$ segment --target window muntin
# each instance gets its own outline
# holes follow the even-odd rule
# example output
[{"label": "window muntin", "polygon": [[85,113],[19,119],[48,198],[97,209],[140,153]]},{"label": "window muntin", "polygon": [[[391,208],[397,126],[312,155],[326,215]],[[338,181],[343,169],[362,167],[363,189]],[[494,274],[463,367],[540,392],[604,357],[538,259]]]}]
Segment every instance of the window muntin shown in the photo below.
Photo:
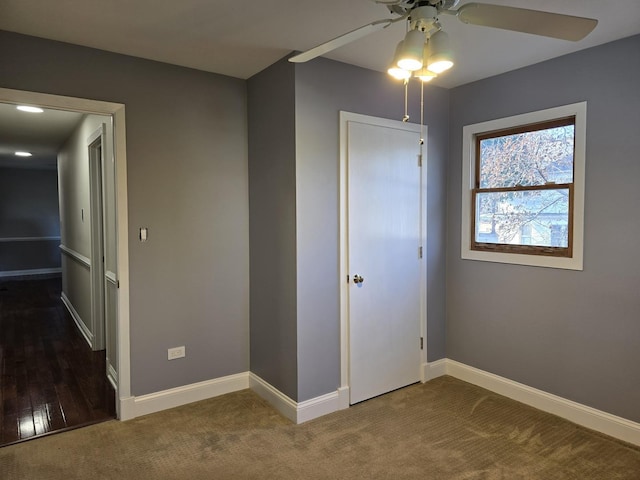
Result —
[{"label": "window muntin", "polygon": [[473,218],[471,250],[563,257],[572,257],[574,156],[575,150],[575,115],[549,121],[475,135],[475,184],[471,194]]}]

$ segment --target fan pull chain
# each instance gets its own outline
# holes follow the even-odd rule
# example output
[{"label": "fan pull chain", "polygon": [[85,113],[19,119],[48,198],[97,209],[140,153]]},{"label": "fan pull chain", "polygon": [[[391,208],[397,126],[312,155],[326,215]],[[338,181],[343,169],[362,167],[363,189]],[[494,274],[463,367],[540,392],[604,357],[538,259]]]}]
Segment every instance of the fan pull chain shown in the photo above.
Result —
[{"label": "fan pull chain", "polygon": [[420,155],[422,156],[423,153],[422,150],[424,143],[424,82],[420,81],[421,88],[420,111]]},{"label": "fan pull chain", "polygon": [[408,113],[408,88],[409,80],[405,78],[404,84],[405,88],[404,99],[404,115],[402,121],[407,123],[410,117]]}]

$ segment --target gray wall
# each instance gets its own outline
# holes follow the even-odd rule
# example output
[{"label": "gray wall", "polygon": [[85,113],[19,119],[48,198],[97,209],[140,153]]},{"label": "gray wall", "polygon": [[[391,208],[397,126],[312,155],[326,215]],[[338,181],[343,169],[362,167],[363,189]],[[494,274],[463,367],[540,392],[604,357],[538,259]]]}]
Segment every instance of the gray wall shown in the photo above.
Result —
[{"label": "gray wall", "polygon": [[[640,73],[640,36],[635,36],[454,89],[451,93],[451,154],[449,167],[447,279],[447,357],[637,422],[640,418],[640,260],[636,247],[640,232],[637,210],[640,201],[638,153],[640,149],[640,96],[638,92]],[[584,255],[584,272],[498,264],[460,259],[461,134],[463,125],[585,100],[588,101]]]},{"label": "gray wall", "polygon": [[67,249],[90,260],[91,254],[91,223],[89,165],[87,139],[99,126],[100,122],[84,116],[77,127],[58,152],[58,171],[61,239],[59,244],[64,247],[62,251],[62,292],[75,312],[77,318],[84,326],[92,346],[94,333],[91,315],[91,267],[78,260],[77,256],[65,251]]},{"label": "gray wall", "polygon": [[297,399],[296,248],[295,104],[294,66],[286,60],[282,60],[248,80],[249,124],[249,179],[250,217],[250,294],[251,298],[250,345],[250,370],[293,399]]},{"label": "gray wall", "polygon": [[[380,117],[400,120],[404,112],[404,86],[384,74],[321,58],[304,64],[296,64],[296,167],[297,189],[297,246],[298,400],[302,401],[336,390],[340,385],[339,215],[339,110]],[[425,122],[428,126],[427,193],[428,210],[427,273],[428,359],[435,360],[444,357],[445,305],[444,279],[445,213],[445,181],[448,138],[447,132],[449,91],[435,87],[426,87],[425,92]],[[419,87],[414,82],[410,102],[411,121],[419,123]]]},{"label": "gray wall", "polygon": [[[89,161],[87,139],[100,125],[101,117],[92,115],[84,116],[74,131],[61,148],[58,154],[58,168],[60,199],[61,244],[70,249],[88,258],[91,258],[91,219],[89,173]],[[108,117],[102,117],[102,121],[108,120]]]},{"label": "gray wall", "polygon": [[[52,169],[0,168],[0,274],[9,274],[9,272],[60,268],[59,238],[45,240],[45,237],[59,237],[60,233],[58,206],[57,173]],[[15,238],[34,239],[30,241],[10,241]]]},{"label": "gray wall", "polygon": [[[131,355],[132,394],[140,395],[249,370],[248,321],[249,303],[246,81],[71,45],[0,31],[0,87],[125,103],[126,107],[130,270]],[[186,345],[186,358],[168,362],[166,348]],[[149,241],[141,243],[136,239],[141,226],[149,227]]]},{"label": "gray wall", "polygon": [[[404,87],[384,74],[324,59],[294,65],[283,59],[249,80],[249,126],[251,233],[251,370],[295,400],[301,402],[336,390],[340,385],[339,238],[339,115],[340,110],[400,120],[404,112]],[[428,352],[430,361],[444,357],[444,305],[445,170],[448,144],[448,91],[429,86],[426,90],[427,107],[426,122],[429,126],[428,177]],[[411,120],[419,123],[419,89],[416,85],[411,93]]]},{"label": "gray wall", "polygon": [[[640,232],[634,208],[640,203],[638,150],[639,98],[635,81],[640,73],[640,37],[633,37],[448,91],[432,87],[427,89],[426,109],[429,128],[428,175],[428,359],[432,361],[445,356],[638,422],[640,401],[639,314],[640,257],[632,249]],[[132,390],[139,395],[247,370],[249,366],[249,222],[247,154],[247,82],[235,79],[5,32],[0,34],[0,86],[126,103],[130,233]],[[401,119],[404,89],[381,74],[322,59],[294,67],[295,113],[292,125],[290,93],[273,84],[281,81],[291,86],[291,66],[280,65],[250,80],[252,136],[252,208],[257,209],[251,224],[252,264],[256,290],[250,305],[267,307],[267,313],[256,312],[252,368],[299,402],[334,390],[339,384],[338,216],[338,110]],[[587,99],[588,103],[585,270],[578,272],[460,260],[460,191],[461,133],[463,125]],[[187,358],[167,363],[166,348],[186,344]],[[150,240],[142,245],[136,239],[139,226],[149,226]],[[269,228],[268,218],[279,220],[282,238]],[[268,271],[279,268],[280,284],[270,284]],[[294,272],[313,272],[313,283],[298,275],[292,289]],[[418,120],[417,92],[413,92],[411,117]],[[445,299],[445,220],[447,224],[446,305]],[[275,139],[259,128],[272,122]],[[275,95],[272,102],[257,106],[267,95]],[[297,373],[291,362],[295,348]],[[445,184],[448,204],[445,218]],[[445,305],[447,313],[445,353]]]}]

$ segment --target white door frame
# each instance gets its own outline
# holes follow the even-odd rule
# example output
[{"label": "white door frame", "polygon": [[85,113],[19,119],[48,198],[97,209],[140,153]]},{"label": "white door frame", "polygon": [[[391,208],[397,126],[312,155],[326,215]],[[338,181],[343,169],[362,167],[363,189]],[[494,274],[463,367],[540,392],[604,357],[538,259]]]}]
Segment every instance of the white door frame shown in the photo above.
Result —
[{"label": "white door frame", "polygon": [[[96,351],[106,349],[105,302],[105,282],[104,269],[105,241],[104,220],[105,216],[104,207],[104,144],[106,137],[106,124],[101,124],[100,128],[91,134],[87,140],[87,145],[89,152],[89,173],[90,181],[91,243],[91,320],[93,336],[92,349]],[[100,156],[97,155],[98,146],[100,150]]]},{"label": "white door frame", "polygon": [[123,104],[71,97],[1,88],[0,89],[0,102],[12,104],[24,104],[62,110],[66,110],[88,114],[107,115],[112,117],[114,134],[114,157],[116,176],[116,218],[117,238],[116,242],[117,254],[117,278],[119,285],[117,300],[116,342],[118,373],[116,396],[116,406],[118,418],[122,420],[133,418],[135,414],[131,393],[130,368],[130,332],[128,220],[127,178],[125,127],[125,108]]},{"label": "white door frame", "polygon": [[424,365],[426,364],[427,358],[426,279],[427,266],[426,245],[427,232],[426,219],[427,206],[426,199],[427,141],[426,126],[421,133],[420,125],[348,112],[340,111],[340,199],[339,203],[340,213],[340,319],[341,385],[339,389],[340,409],[349,408],[349,387],[350,383],[349,370],[349,288],[348,277],[349,273],[348,240],[348,122],[356,122],[385,127],[397,128],[409,131],[419,132],[424,140],[421,150],[422,154],[421,185],[420,227],[421,235],[420,243],[423,251],[422,261],[420,265],[420,329],[424,347],[421,352],[420,365],[415,367],[420,369],[422,382],[426,381]]}]

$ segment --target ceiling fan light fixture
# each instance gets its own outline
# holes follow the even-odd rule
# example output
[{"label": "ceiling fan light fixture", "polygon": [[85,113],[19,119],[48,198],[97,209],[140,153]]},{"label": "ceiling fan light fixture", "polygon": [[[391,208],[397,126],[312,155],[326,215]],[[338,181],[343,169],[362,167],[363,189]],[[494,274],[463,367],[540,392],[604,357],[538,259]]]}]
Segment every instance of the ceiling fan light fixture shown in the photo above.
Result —
[{"label": "ceiling fan light fixture", "polygon": [[392,62],[387,71],[388,74],[396,79],[401,80],[405,80],[411,77],[411,72],[402,68],[398,66],[398,61],[400,57],[404,42],[400,41],[397,46],[395,52]]},{"label": "ceiling fan light fixture", "polygon": [[449,69],[453,66],[453,62],[449,60],[440,60],[438,61],[434,61],[433,63],[429,64],[428,69],[433,72],[437,74],[443,73],[444,72]]},{"label": "ceiling fan light fixture", "polygon": [[423,52],[423,67],[417,71],[413,72],[413,77],[417,78],[423,82],[429,82],[438,76],[436,73],[428,70],[427,66],[427,62],[430,56],[430,46],[428,41],[424,43]]},{"label": "ceiling fan light fixture", "polygon": [[415,77],[419,79],[423,82],[429,82],[438,76],[435,72],[429,70],[425,67],[423,67],[423,68],[413,73],[414,77]]},{"label": "ceiling fan light fixture", "polygon": [[387,71],[387,73],[396,79],[401,80],[405,80],[410,78],[411,76],[411,72],[407,70],[401,68],[395,65],[392,65]]},{"label": "ceiling fan light fixture", "polygon": [[444,31],[440,30],[431,36],[429,43],[430,43],[430,54],[428,58],[427,65],[428,70],[438,74],[450,69],[454,64],[449,42],[448,36]]},{"label": "ceiling fan light fixture", "polygon": [[401,68],[410,71],[416,71],[423,67],[423,52],[425,39],[424,34],[420,31],[415,29],[408,31],[403,42],[402,42],[397,61],[397,65]]}]

